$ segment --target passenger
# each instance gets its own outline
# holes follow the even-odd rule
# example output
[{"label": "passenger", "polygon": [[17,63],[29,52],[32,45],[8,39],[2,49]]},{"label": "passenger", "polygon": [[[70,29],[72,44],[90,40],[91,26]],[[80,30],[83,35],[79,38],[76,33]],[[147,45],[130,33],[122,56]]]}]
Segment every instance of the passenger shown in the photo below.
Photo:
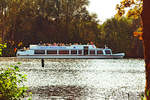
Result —
[{"label": "passenger", "polygon": [[62,43],[58,44],[61,46],[62,46]]},{"label": "passenger", "polygon": [[65,45],[66,46],[68,46],[67,42]]},{"label": "passenger", "polygon": [[23,50],[26,50],[26,47],[24,47]]},{"label": "passenger", "polygon": [[76,43],[72,44],[75,45],[76,45]]},{"label": "passenger", "polygon": [[57,46],[57,44],[55,43],[53,43],[53,46]]},{"label": "passenger", "polygon": [[62,46],[65,46],[64,42],[63,44],[62,42]]},{"label": "passenger", "polygon": [[37,45],[42,45],[42,41],[39,41],[41,42]]},{"label": "passenger", "polygon": [[46,46],[46,43],[43,43],[43,46]]},{"label": "passenger", "polygon": [[94,44],[91,40],[90,44],[93,45]]},{"label": "passenger", "polygon": [[14,51],[16,54],[17,49],[15,46]]},{"label": "passenger", "polygon": [[69,43],[69,46],[73,45],[71,44],[73,43]]},{"label": "passenger", "polygon": [[48,46],[48,43],[46,43],[46,46]]}]

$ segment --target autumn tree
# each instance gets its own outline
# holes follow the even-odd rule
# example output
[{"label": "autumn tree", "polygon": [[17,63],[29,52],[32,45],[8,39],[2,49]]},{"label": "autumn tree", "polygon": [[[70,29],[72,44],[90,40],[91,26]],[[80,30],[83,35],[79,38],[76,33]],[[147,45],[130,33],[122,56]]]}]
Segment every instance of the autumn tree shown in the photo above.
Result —
[{"label": "autumn tree", "polygon": [[142,27],[143,31],[141,35],[141,32],[140,34],[138,34],[142,36],[143,40],[144,52],[145,57],[144,55],[145,62],[146,78],[145,94],[145,95],[147,99],[148,100],[150,100],[150,51],[149,53],[150,49],[150,33],[149,35],[150,31],[150,27],[149,29],[150,23],[150,18],[149,9],[150,1],[148,0],[124,0],[119,4],[121,5],[117,5],[118,15],[122,16],[125,12],[125,8],[130,8],[130,10],[129,10],[127,15],[135,16],[133,17],[136,18],[141,17],[142,21],[141,19],[141,24],[143,25],[140,25],[144,27]]}]

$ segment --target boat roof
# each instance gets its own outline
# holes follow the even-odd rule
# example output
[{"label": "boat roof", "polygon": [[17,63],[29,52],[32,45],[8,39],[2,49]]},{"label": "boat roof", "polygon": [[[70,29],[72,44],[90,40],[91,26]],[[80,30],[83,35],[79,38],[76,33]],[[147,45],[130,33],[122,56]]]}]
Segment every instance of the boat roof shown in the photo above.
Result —
[{"label": "boat roof", "polygon": [[44,50],[50,50],[48,49],[52,50],[56,50],[59,49],[57,50],[62,49],[84,49],[84,47],[88,47],[88,49],[96,49],[96,46],[94,45],[77,45],[63,46],[50,46],[36,45],[30,45],[30,49],[35,50],[35,49]]}]

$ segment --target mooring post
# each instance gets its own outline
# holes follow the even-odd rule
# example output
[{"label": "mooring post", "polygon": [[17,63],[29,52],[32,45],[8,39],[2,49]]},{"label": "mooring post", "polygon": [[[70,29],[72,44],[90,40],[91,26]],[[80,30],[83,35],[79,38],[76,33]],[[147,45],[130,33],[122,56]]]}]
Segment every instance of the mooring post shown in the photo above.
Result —
[{"label": "mooring post", "polygon": [[41,62],[43,68],[44,66],[44,59],[41,59]]}]

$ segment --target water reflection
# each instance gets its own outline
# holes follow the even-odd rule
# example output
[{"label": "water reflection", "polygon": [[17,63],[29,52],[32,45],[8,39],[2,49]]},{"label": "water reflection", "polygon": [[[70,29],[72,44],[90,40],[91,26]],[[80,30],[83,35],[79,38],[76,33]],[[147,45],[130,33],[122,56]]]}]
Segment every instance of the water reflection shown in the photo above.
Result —
[{"label": "water reflection", "polygon": [[25,84],[29,86],[31,91],[33,92],[33,100],[140,100],[141,93],[144,91],[145,82],[144,65],[144,61],[139,59],[104,59],[106,60],[100,59],[46,59],[45,62],[45,67],[43,68],[41,67],[41,63],[39,59],[25,59],[7,58],[1,60],[0,65],[6,65],[18,62],[19,62],[23,63],[20,65],[21,71],[27,74],[28,81]]},{"label": "water reflection", "polygon": [[72,86],[65,86],[53,85],[55,86],[51,85],[53,86],[41,86],[37,88],[37,87],[32,89],[32,93],[35,94],[41,95],[40,96],[40,98],[47,99],[53,98],[54,100],[54,98],[66,100],[66,99],[69,100],[74,100],[78,98],[78,99],[81,98],[82,98],[82,96],[86,94],[86,87]]}]

